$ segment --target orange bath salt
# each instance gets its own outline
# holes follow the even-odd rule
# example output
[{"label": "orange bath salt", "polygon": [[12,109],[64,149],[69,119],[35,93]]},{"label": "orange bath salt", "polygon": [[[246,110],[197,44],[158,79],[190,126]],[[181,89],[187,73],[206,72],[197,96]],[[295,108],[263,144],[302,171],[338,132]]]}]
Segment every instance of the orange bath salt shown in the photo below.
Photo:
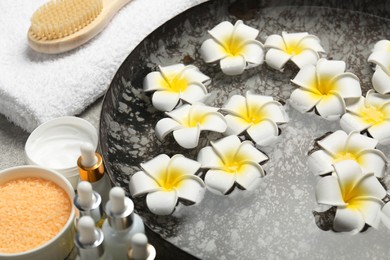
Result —
[{"label": "orange bath salt", "polygon": [[14,253],[23,252],[35,248],[53,238],[64,227],[70,216],[72,205],[66,192],[53,182],[39,178],[19,178],[0,185],[0,253]]}]

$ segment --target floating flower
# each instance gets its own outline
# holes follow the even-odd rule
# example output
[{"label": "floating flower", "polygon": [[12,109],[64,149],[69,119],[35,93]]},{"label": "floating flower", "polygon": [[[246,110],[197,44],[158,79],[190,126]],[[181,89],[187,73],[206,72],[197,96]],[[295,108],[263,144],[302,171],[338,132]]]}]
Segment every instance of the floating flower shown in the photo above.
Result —
[{"label": "floating flower", "polygon": [[264,47],[269,49],[266,54],[265,59],[266,63],[271,67],[278,70],[282,71],[286,63],[290,60],[300,68],[306,65],[310,64],[315,65],[320,57],[320,54],[324,54],[326,52],[320,44],[320,40],[315,36],[307,33],[308,32],[298,33],[292,33],[282,32],[282,36],[278,35],[270,35],[265,42]]},{"label": "floating flower", "polygon": [[268,145],[274,142],[280,133],[278,125],[288,121],[287,115],[279,102],[274,101],[272,97],[253,94],[247,92],[245,97],[239,95],[235,95],[230,98],[227,103],[222,109],[228,113],[225,117],[228,126],[225,135],[238,135],[245,131],[246,131],[253,141],[257,144],[263,146]]},{"label": "floating flower", "polygon": [[375,44],[372,54],[369,56],[368,61],[376,64],[377,65],[374,73],[372,79],[373,88],[381,94],[390,94],[390,41],[386,40],[381,40]]},{"label": "floating flower", "polygon": [[131,176],[129,187],[131,195],[135,197],[141,196],[146,194],[146,202],[147,206],[152,213],[159,215],[169,215],[173,212],[178,202],[186,202],[186,205],[199,203],[203,198],[205,187],[204,181],[194,174],[200,169],[200,163],[187,158],[182,155],[175,155],[171,158],[165,154],[161,154],[145,163],[141,163],[142,171],[137,172]]},{"label": "floating flower", "polygon": [[316,198],[318,203],[337,207],[333,225],[334,230],[340,232],[345,232],[358,233],[364,228],[365,223],[377,229],[380,219],[380,215],[383,204],[381,199],[385,197],[386,191],[380,183],[373,173],[362,173],[360,166],[354,161],[350,160],[346,160],[335,164],[334,167],[335,171],[333,175],[324,177],[319,180],[316,189]]},{"label": "floating flower", "polygon": [[212,63],[219,60],[221,69],[226,75],[237,75],[242,73],[246,69],[258,66],[263,63],[264,55],[263,46],[259,41],[255,40],[259,33],[258,30],[248,26],[240,20],[236,22],[234,26],[229,22],[225,21],[219,24],[209,31],[212,38],[203,42],[200,49],[200,53],[206,63]]},{"label": "floating flower", "polygon": [[314,174],[319,175],[329,174],[329,173],[333,172],[333,165],[338,162],[346,160],[355,160],[360,166],[365,174],[372,172],[376,177],[381,178],[383,177],[386,169],[387,159],[385,155],[379,150],[375,149],[378,142],[374,139],[363,135],[357,132],[352,132],[348,135],[343,130],[338,130],[316,143],[323,149],[314,152],[309,157],[308,161],[309,167]]},{"label": "floating flower", "polygon": [[330,120],[338,120],[345,112],[346,101],[351,101],[359,99],[361,95],[361,90],[359,80],[354,74],[348,72],[344,72],[346,66],[344,61],[336,61],[323,59],[319,59],[316,66],[312,65],[307,65],[303,67],[292,81],[292,82],[300,87],[292,92],[290,99],[290,102],[293,107],[302,113],[307,112],[315,108],[316,113],[325,119]]},{"label": "floating flower", "polygon": [[377,140],[381,144],[386,144],[390,143],[390,95],[381,95],[372,90],[367,92],[366,98],[362,97],[355,103],[347,107],[347,113],[343,115],[340,121],[341,128],[346,132],[357,131],[362,132],[367,131],[370,136]]},{"label": "floating flower", "polygon": [[155,129],[156,134],[159,140],[163,140],[168,133],[173,132],[173,136],[179,145],[188,149],[196,147],[198,145],[200,133],[202,131],[224,132],[227,128],[226,121],[223,116],[217,111],[220,109],[200,104],[196,104],[190,105],[186,104],[170,112],[165,113],[171,118],[164,118],[157,122]]},{"label": "floating flower", "polygon": [[254,187],[265,174],[263,168],[258,164],[267,160],[268,160],[268,157],[253,146],[252,142],[248,141],[241,142],[237,136],[231,135],[232,136],[225,137],[215,142],[211,142],[211,146],[204,147],[199,151],[197,160],[201,163],[201,167],[209,169],[205,176],[205,183],[209,190],[219,194],[227,194],[232,191],[235,185],[242,189],[250,189]]},{"label": "floating flower", "polygon": [[204,84],[208,84],[210,82],[210,78],[199,71],[197,67],[190,65],[185,67],[182,63],[164,67],[159,66],[159,71],[155,71],[150,73],[145,77],[143,85],[145,93],[155,91],[152,97],[153,106],[157,109],[163,111],[170,111],[175,108],[179,101],[181,100],[187,103],[191,103],[202,100],[207,95],[207,90]]}]

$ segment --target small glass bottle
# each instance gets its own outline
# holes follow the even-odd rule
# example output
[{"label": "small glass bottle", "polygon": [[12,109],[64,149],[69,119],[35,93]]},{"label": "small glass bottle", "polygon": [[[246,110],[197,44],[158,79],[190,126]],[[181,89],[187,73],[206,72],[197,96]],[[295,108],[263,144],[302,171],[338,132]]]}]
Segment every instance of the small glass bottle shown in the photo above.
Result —
[{"label": "small glass bottle", "polygon": [[110,198],[106,205],[105,210],[107,218],[104,222],[102,229],[105,237],[105,244],[106,248],[113,257],[114,260],[120,260],[127,259],[128,249],[131,244],[131,239],[134,234],[139,233],[145,233],[144,226],[142,219],[138,215],[134,213],[134,205],[131,199],[125,196],[125,193],[123,189],[119,187],[115,187],[110,190],[109,196]]}]

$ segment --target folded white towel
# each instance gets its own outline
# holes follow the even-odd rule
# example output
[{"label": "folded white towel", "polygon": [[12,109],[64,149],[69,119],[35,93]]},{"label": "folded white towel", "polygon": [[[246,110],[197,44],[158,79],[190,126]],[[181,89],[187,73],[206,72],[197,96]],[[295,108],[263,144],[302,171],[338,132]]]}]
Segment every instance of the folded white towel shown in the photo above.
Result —
[{"label": "folded white towel", "polygon": [[30,25],[30,18],[33,12],[46,1],[42,0],[0,0],[0,7],[2,11],[0,17],[0,113],[4,114],[9,120],[29,132],[45,121],[65,115],[77,115],[98,98],[103,95],[116,71],[128,54],[151,32],[166,21],[187,9],[204,1],[200,0],[134,0],[128,4],[117,14],[103,31],[89,42],[74,50],[63,54],[53,55],[39,54],[30,49],[27,42],[27,32]]}]

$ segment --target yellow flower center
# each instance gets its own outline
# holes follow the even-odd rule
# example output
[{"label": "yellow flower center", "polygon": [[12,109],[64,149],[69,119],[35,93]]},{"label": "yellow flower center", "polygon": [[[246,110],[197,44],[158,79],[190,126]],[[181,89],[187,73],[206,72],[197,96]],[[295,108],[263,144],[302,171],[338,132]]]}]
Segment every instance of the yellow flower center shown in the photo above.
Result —
[{"label": "yellow flower center", "polygon": [[185,173],[181,171],[173,169],[170,169],[170,171],[167,170],[160,173],[157,178],[157,182],[159,183],[161,188],[162,188],[166,191],[171,191],[180,186],[181,182],[177,182],[179,181],[181,177],[185,175]]},{"label": "yellow flower center", "polygon": [[160,83],[165,86],[166,86],[167,90],[178,93],[183,91],[187,89],[188,85],[188,82],[186,78],[180,77],[175,76],[177,75],[173,75],[166,78],[169,80],[162,82]]},{"label": "yellow flower center", "polygon": [[237,37],[230,37],[223,42],[224,47],[224,51],[230,56],[234,56],[232,57],[239,55],[243,50],[243,40]]},{"label": "yellow flower center", "polygon": [[238,112],[241,116],[242,119],[249,123],[257,124],[264,120],[264,119],[266,116],[262,110],[255,107],[251,107],[247,108],[245,105],[238,110]]},{"label": "yellow flower center", "polygon": [[303,51],[305,49],[302,46],[298,45],[298,42],[294,42],[290,41],[291,42],[286,42],[285,46],[284,51],[290,55],[297,55]]},{"label": "yellow flower center", "polygon": [[196,114],[192,113],[190,117],[188,117],[184,120],[183,125],[189,128],[196,127],[198,124],[201,125],[203,124],[205,120],[205,116],[201,114]]},{"label": "yellow flower center", "polygon": [[335,87],[332,83],[331,85],[331,79],[330,77],[326,77],[322,76],[319,81],[318,79],[316,83],[316,88],[322,95],[326,95],[330,94],[331,91],[335,89]]},{"label": "yellow flower center", "polygon": [[366,190],[364,189],[362,185],[360,185],[353,187],[353,183],[349,182],[344,184],[342,193],[343,201],[348,204],[346,208],[353,209],[357,209],[355,210],[361,209],[365,206],[364,205],[360,199],[356,199],[358,198],[364,194],[366,194]]},{"label": "yellow flower center", "polygon": [[385,113],[379,108],[374,106],[368,105],[369,106],[365,106],[360,112],[362,120],[366,123],[372,125],[378,124],[384,122],[384,121],[386,117]]},{"label": "yellow flower center", "polygon": [[223,165],[224,172],[225,170],[226,172],[234,174],[237,173],[237,172],[241,166],[242,165],[238,162],[234,160],[235,161],[228,162]]},{"label": "yellow flower center", "polygon": [[335,163],[346,160],[352,160],[357,161],[357,158],[355,153],[345,152],[344,151],[339,153],[334,157],[334,161]]}]

